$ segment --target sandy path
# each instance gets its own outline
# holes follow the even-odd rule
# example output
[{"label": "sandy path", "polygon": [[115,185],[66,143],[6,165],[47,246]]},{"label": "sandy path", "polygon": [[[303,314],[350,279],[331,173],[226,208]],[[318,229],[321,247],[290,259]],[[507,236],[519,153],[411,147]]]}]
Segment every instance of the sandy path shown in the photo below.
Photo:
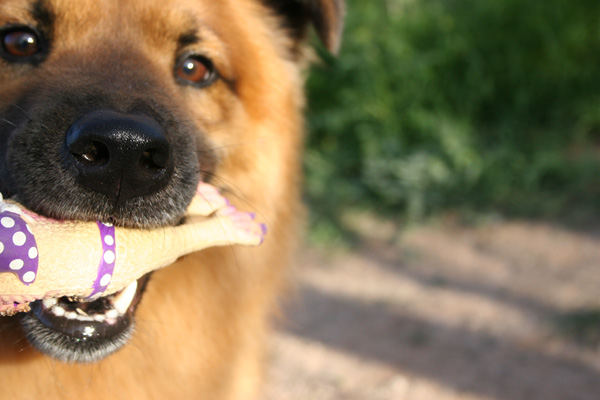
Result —
[{"label": "sandy path", "polygon": [[[451,227],[422,227],[399,234],[384,234],[373,226],[360,248],[328,255],[314,249],[306,251],[299,263],[298,300],[287,307],[288,320],[273,339],[266,400],[413,400],[487,399],[500,400],[600,400],[600,237],[591,233],[579,233],[543,223],[505,222],[477,228]],[[565,333],[571,321],[579,321],[574,330]],[[583,311],[579,320],[574,317]]]}]

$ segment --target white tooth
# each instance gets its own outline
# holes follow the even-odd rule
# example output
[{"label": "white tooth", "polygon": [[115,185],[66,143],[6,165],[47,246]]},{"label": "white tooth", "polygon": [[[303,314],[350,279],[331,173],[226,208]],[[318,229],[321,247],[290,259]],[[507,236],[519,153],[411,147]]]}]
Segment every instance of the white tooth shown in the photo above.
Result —
[{"label": "white tooth", "polygon": [[59,317],[61,317],[65,315],[65,309],[59,306],[55,306],[50,310],[54,313],[53,314]]},{"label": "white tooth", "polygon": [[137,290],[137,279],[127,286],[122,292],[115,296],[113,300],[113,304],[116,310],[121,314],[125,314],[132,302]]},{"label": "white tooth", "polygon": [[75,318],[79,321],[87,322],[94,321],[94,318],[93,318],[89,316],[77,315],[77,318]]},{"label": "white tooth", "polygon": [[107,319],[116,319],[118,318],[120,314],[119,313],[116,309],[111,309],[106,312],[105,315]]},{"label": "white tooth", "polygon": [[48,309],[57,304],[57,298],[45,298],[47,299],[43,299],[42,302],[43,306]]},{"label": "white tooth", "polygon": [[104,316],[106,315],[101,314],[98,314],[94,315],[94,320],[98,321],[99,322],[104,322],[106,317]]},{"label": "white tooth", "polygon": [[66,318],[72,320],[72,319],[76,319],[78,315],[77,314],[76,312],[66,312],[64,315]]}]

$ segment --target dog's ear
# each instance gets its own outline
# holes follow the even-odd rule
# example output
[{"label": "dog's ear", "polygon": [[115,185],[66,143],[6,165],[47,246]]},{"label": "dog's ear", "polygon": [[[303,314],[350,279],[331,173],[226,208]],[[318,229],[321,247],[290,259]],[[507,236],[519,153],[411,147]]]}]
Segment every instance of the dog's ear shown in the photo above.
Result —
[{"label": "dog's ear", "polygon": [[321,40],[330,52],[335,53],[338,51],[340,45],[343,26],[343,20],[345,12],[345,0],[261,0],[268,6],[275,11],[277,15],[284,19],[284,26],[298,43],[302,41],[306,35],[308,27],[312,24],[315,28]]}]

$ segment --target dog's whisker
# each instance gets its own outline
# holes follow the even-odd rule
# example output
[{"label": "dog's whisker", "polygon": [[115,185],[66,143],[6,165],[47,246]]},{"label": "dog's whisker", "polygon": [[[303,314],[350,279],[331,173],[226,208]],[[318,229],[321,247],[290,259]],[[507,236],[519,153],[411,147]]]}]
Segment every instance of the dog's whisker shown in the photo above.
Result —
[{"label": "dog's whisker", "polygon": [[19,111],[30,121],[32,121],[32,119],[28,112],[18,105],[16,104],[10,104],[11,107],[13,107]]},{"label": "dog's whisker", "polygon": [[[224,191],[236,198],[242,201],[247,205],[251,205],[246,196],[240,188],[234,182],[223,177],[215,174],[210,174],[211,179],[214,180],[216,179],[221,184],[214,185],[220,187]],[[207,171],[200,171],[203,173],[210,173]]]},{"label": "dog's whisker", "polygon": [[234,242],[233,240],[229,239],[229,235],[227,230],[219,217],[220,216],[216,216],[218,221],[221,226],[221,228],[225,233],[228,238],[228,240],[230,243],[229,250],[231,253],[234,260],[235,266],[236,266],[238,271],[242,270],[241,269],[239,258],[238,258],[235,246],[233,246]]},{"label": "dog's whisker", "polygon": [[245,209],[250,209],[255,210],[258,216],[265,220],[265,221],[269,226],[271,223],[265,214],[252,202],[248,198],[243,192],[240,188],[231,181],[218,175],[210,174],[211,178],[221,182],[221,185],[217,184],[214,185],[220,187],[232,197],[239,199],[242,203]]},{"label": "dog's whisker", "polygon": [[239,199],[242,203],[244,209],[252,209],[256,212],[257,216],[261,218],[265,221],[267,225],[272,225],[270,219],[247,197],[239,187],[234,182],[223,177],[215,174],[210,174],[211,178],[216,180],[222,183],[221,185],[215,183],[215,186],[220,187],[232,197]]},{"label": "dog's whisker", "polygon": [[16,128],[17,126],[17,125],[10,121],[4,118],[1,119],[1,120]]},{"label": "dog's whisker", "polygon": [[[23,335],[11,343],[15,346],[19,344],[20,343],[22,343],[27,340],[26,335]],[[24,347],[19,350],[19,352],[25,351],[24,350],[28,347]]]},{"label": "dog's whisker", "polygon": [[214,151],[216,151],[226,149],[242,147],[252,145],[265,143],[267,139],[263,138],[258,138],[258,139],[250,141],[241,142],[226,144],[219,146],[215,146],[210,148],[209,150]]}]

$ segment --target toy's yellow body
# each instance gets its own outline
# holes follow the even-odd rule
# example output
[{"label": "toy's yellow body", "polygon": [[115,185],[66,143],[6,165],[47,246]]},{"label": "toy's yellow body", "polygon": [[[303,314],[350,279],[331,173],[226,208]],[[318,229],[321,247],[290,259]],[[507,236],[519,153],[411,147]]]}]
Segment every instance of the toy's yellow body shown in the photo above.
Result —
[{"label": "toy's yellow body", "polygon": [[[234,244],[257,245],[263,241],[265,226],[254,222],[251,214],[240,212],[227,205],[227,201],[211,186],[202,183],[197,194],[188,210],[185,221],[182,225],[148,230],[121,228],[97,222],[56,221],[39,216],[26,210],[14,203],[0,202],[0,299],[0,314],[11,314],[28,309],[28,303],[40,299],[64,296],[70,296],[83,299],[109,295],[123,289],[134,280],[151,271],[167,266],[182,256],[208,247]],[[26,223],[26,229],[19,230]]]}]

